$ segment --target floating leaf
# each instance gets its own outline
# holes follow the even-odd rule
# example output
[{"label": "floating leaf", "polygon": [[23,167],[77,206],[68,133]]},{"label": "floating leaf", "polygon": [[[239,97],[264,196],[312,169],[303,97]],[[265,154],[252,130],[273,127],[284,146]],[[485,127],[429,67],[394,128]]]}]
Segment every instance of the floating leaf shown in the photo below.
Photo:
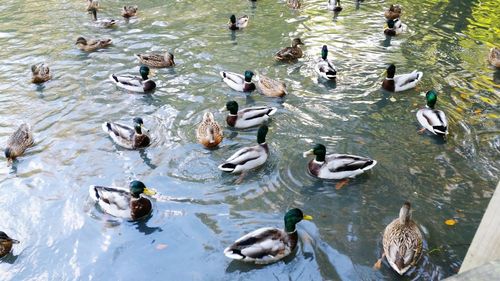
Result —
[{"label": "floating leaf", "polygon": [[455,219],[449,219],[445,221],[445,224],[451,226],[455,225],[457,222],[457,220]]},{"label": "floating leaf", "polygon": [[345,180],[342,180],[336,184],[335,188],[338,190],[345,186],[349,181],[348,179],[343,179]]},{"label": "floating leaf", "polygon": [[475,114],[479,114],[483,111],[481,109],[477,109],[474,111]]},{"label": "floating leaf", "polygon": [[162,250],[168,247],[168,246],[167,244],[159,243],[160,244],[156,245],[156,249],[158,250]]},{"label": "floating leaf", "polygon": [[396,99],[393,97],[392,97],[388,99],[392,102],[396,102]]},{"label": "floating leaf", "polygon": [[463,111],[463,109],[459,107],[456,108],[457,112],[458,112],[462,113]]},{"label": "floating leaf", "polygon": [[468,95],[464,93],[463,93],[459,95],[461,96],[460,97],[463,99],[468,99]]}]

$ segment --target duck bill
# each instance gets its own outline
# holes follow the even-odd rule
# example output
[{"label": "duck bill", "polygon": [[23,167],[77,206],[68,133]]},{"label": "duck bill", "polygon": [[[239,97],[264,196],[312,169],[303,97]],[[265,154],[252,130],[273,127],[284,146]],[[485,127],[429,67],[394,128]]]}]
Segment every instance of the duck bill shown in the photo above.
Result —
[{"label": "duck bill", "polygon": [[305,152],[303,152],[303,157],[305,158],[309,156],[309,155],[313,155],[314,153],[312,148],[311,150],[309,150]]},{"label": "duck bill", "polygon": [[309,221],[313,220],[313,217],[309,215],[304,215],[303,218],[303,220],[309,220]]},{"label": "duck bill", "polygon": [[387,74],[387,70],[384,70],[381,74],[381,76],[386,76]]},{"label": "duck bill", "polygon": [[145,195],[152,196],[156,194],[156,190],[155,192],[154,190],[149,188],[145,188],[143,192]]},{"label": "duck bill", "polygon": [[220,110],[219,108],[219,112],[223,112],[226,111],[226,106],[222,107]]}]

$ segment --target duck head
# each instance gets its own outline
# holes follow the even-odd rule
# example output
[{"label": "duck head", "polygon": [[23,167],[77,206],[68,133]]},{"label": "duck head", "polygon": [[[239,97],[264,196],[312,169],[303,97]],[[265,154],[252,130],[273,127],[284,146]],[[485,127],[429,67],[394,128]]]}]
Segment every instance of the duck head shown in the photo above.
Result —
[{"label": "duck head", "polygon": [[247,69],[244,73],[244,78],[245,82],[246,82],[250,83],[252,80],[252,76],[253,78],[254,74],[252,71],[248,70]]},{"label": "duck head", "polygon": [[260,144],[264,144],[266,141],[266,136],[268,132],[268,126],[264,124],[259,129],[257,133],[257,143]]},{"label": "duck head", "polygon": [[286,213],[284,217],[285,227],[286,232],[290,232],[288,233],[294,232],[296,228],[296,224],[303,220],[313,220],[312,216],[306,215],[304,215],[302,211],[297,208],[295,208],[290,210]]},{"label": "duck head", "polygon": [[238,111],[238,109],[239,107],[237,102],[235,101],[230,101],[226,103],[226,109],[231,113],[229,114],[236,115]]},{"label": "duck head", "polygon": [[322,49],[321,54],[323,60],[326,60],[328,55],[328,49],[326,45],[323,45]]},{"label": "duck head", "polygon": [[292,41],[292,47],[297,47],[299,45],[304,45],[304,44],[301,40],[300,38],[294,38]]},{"label": "duck head", "polygon": [[304,158],[308,156],[309,155],[314,155],[316,156],[315,160],[318,162],[324,162],[325,160],[326,152],[326,148],[324,145],[320,144],[316,144],[312,149],[303,153],[303,156]]},{"label": "duck head", "polygon": [[432,109],[434,109],[437,99],[437,95],[435,91],[433,90],[431,90],[426,93],[426,102],[428,107]]},{"label": "duck head", "polygon": [[140,197],[141,194],[145,194],[149,196],[156,194],[155,190],[149,189],[140,181],[135,180],[131,182],[129,186],[131,195],[136,198]]}]

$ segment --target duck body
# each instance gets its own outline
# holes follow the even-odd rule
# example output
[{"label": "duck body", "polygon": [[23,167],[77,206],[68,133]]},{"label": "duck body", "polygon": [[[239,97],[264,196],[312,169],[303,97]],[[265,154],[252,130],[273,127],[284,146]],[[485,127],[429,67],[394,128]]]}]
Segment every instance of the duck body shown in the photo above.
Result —
[{"label": "duck body", "polygon": [[224,172],[239,173],[254,169],[263,165],[266,161],[268,157],[269,153],[269,149],[265,139],[268,129],[267,125],[263,125],[258,129],[257,139],[258,145],[249,147],[245,147],[237,151],[222,164],[217,167]]},{"label": "duck body", "polygon": [[110,39],[105,39],[87,40],[83,37],[79,37],[76,42],[75,44],[80,50],[88,52],[96,51],[96,50],[107,47],[112,44],[112,40]]},{"label": "duck body", "polygon": [[392,63],[387,70],[387,77],[383,80],[382,86],[385,90],[393,92],[398,92],[407,90],[415,87],[418,82],[422,79],[423,73],[419,71],[415,70],[413,72],[405,74],[395,75],[396,68]]},{"label": "duck body", "polygon": [[124,18],[128,18],[136,16],[138,8],[137,6],[123,6],[123,8],[121,14]]},{"label": "duck body", "polygon": [[223,140],[223,132],[221,126],[216,122],[214,117],[212,113],[206,112],[203,117],[202,121],[198,127],[197,132],[197,138],[198,142],[208,148],[212,148],[217,147],[219,143]]},{"label": "duck body", "polygon": [[92,200],[97,203],[104,212],[113,216],[131,220],[138,220],[147,216],[152,212],[152,204],[150,200],[142,195],[144,194],[149,195],[155,195],[154,191],[147,189],[142,182],[136,181],[132,181],[129,190],[119,187],[110,187],[91,185],[89,188],[89,193]]},{"label": "duck body", "polygon": [[399,218],[395,219],[385,228],[383,236],[383,244],[384,254],[389,264],[398,274],[402,275],[418,262],[422,253],[423,237],[416,223],[411,219],[410,210],[411,206],[409,202],[405,202],[402,208],[401,207]]},{"label": "duck body", "polygon": [[119,87],[133,92],[142,93],[146,93],[151,91],[156,88],[156,83],[152,80],[148,78],[150,72],[149,68],[145,66],[141,66],[139,71],[141,76],[142,77],[130,75],[123,75],[111,74],[109,78],[115,85]]},{"label": "duck body", "polygon": [[252,78],[254,74],[253,72],[247,70],[244,75],[239,74],[232,72],[228,72],[222,71],[221,70],[220,75],[225,83],[231,88],[236,91],[245,92],[250,92],[256,89],[255,85],[252,81]]},{"label": "duck body", "polygon": [[108,28],[112,28],[116,26],[117,22],[116,20],[112,19],[98,19],[97,16],[97,9],[95,8],[90,8],[90,10],[89,10],[93,17],[94,25],[98,27]]},{"label": "duck body", "polygon": [[299,9],[301,6],[301,4],[300,0],[287,0],[287,6],[292,9]]},{"label": "duck body", "polygon": [[385,18],[389,20],[394,20],[400,18],[402,11],[401,7],[398,5],[392,5],[391,3],[391,5],[384,13]]},{"label": "duck body", "polygon": [[5,232],[1,231],[0,232],[0,258],[1,258],[7,255],[11,251],[13,244],[18,244],[19,242],[20,241],[10,238]]},{"label": "duck body", "polygon": [[164,54],[135,54],[136,58],[137,57],[141,64],[151,67],[158,68],[164,68],[171,67],[175,66],[174,57],[173,53],[167,52]]},{"label": "duck body", "polygon": [[257,83],[257,87],[262,94],[269,97],[282,97],[286,95],[286,87],[285,83],[275,80],[263,75],[259,74],[258,77]]},{"label": "duck body", "polygon": [[32,73],[32,78],[31,82],[37,84],[43,83],[51,79],[52,75],[48,66],[43,63],[37,63],[39,64],[32,65],[31,69]]},{"label": "duck body", "polygon": [[9,162],[11,162],[15,159],[20,156],[24,153],[26,149],[33,145],[34,140],[30,125],[26,123],[22,123],[17,129],[9,138],[7,142],[7,145],[4,152],[6,157]]},{"label": "duck body", "polygon": [[390,36],[396,36],[402,33],[404,30],[403,24],[401,22],[399,18],[398,19],[392,20],[388,20],[387,23],[388,29],[387,27],[384,31],[384,34]]},{"label": "duck body", "polygon": [[260,228],[245,235],[237,240],[231,245],[224,250],[224,254],[229,258],[246,262],[251,262],[257,264],[269,264],[280,260],[287,256],[295,250],[298,242],[298,235],[295,225],[303,219],[307,220],[311,220],[312,216],[303,215],[302,211],[298,209],[291,209],[285,216],[285,229],[281,229],[272,227],[266,227]]},{"label": "duck body", "polygon": [[327,54],[328,56],[328,50],[326,45],[325,44],[322,48],[322,56],[319,60],[315,66],[315,71],[318,75],[320,77],[327,80],[332,80],[332,81],[336,80],[337,70],[332,60],[328,59]]},{"label": "duck body", "polygon": [[448,122],[445,114],[443,111],[435,109],[435,104],[437,100],[437,94],[432,90],[426,93],[426,97],[427,103],[425,107],[418,110],[416,114],[417,118],[421,126],[429,131],[435,135],[444,136],[448,135]]},{"label": "duck body", "polygon": [[287,47],[277,52],[275,56],[275,59],[279,61],[288,62],[294,61],[302,57],[303,57],[303,52],[299,46],[297,45],[303,45],[303,44],[300,38],[296,38],[292,40],[292,45],[291,47]]},{"label": "duck body", "polygon": [[121,124],[112,122],[103,122],[102,127],[103,131],[107,133],[117,145],[129,149],[136,149],[148,147],[151,141],[150,137],[146,134],[142,132],[143,124],[142,118],[134,118],[134,127],[130,127],[126,125]]},{"label": "duck body", "polygon": [[497,68],[500,68],[500,48],[494,47],[495,48],[491,48],[490,51],[488,58],[489,63]]},{"label": "duck body", "polygon": [[335,12],[339,12],[343,9],[340,4],[340,0],[328,0],[327,7],[327,9],[332,11]]},{"label": "duck body", "polygon": [[238,110],[239,106],[235,101],[231,101],[226,104],[226,107],[230,112],[226,119],[227,124],[232,127],[239,129],[244,129],[260,125],[268,121],[270,116],[276,113],[277,109],[276,107],[260,106],[250,107]]},{"label": "duck body", "polygon": [[373,168],[377,163],[377,161],[364,157],[346,154],[334,154],[326,155],[326,149],[322,144],[318,144],[312,149],[303,153],[304,158],[310,155],[316,155],[316,158],[312,160],[308,163],[308,171],[314,176],[323,179],[330,179],[335,180],[347,178],[352,178]]},{"label": "duck body", "polygon": [[244,15],[236,19],[235,15],[231,15],[230,20],[228,24],[228,28],[231,30],[239,30],[244,28],[248,25],[249,19],[250,18],[246,15]]}]

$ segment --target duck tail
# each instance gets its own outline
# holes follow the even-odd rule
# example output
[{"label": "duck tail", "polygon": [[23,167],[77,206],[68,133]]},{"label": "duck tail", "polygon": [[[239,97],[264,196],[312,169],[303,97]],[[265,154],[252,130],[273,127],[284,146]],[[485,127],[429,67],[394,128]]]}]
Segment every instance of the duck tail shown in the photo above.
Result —
[{"label": "duck tail", "polygon": [[229,163],[224,163],[220,165],[219,164],[218,169],[226,172],[233,172],[235,170],[236,166],[235,164]]},{"label": "duck tail", "polygon": [[269,116],[273,115],[277,112],[277,108],[275,107],[271,107],[269,112],[266,114]]},{"label": "duck tail", "polygon": [[89,188],[89,194],[92,199],[92,200],[97,201],[98,201],[100,197],[99,194],[97,187],[98,186],[92,185]]},{"label": "duck tail", "polygon": [[109,122],[105,122],[102,124],[102,128],[104,132],[109,133],[107,132],[111,131],[111,124]]},{"label": "duck tail", "polygon": [[222,71],[220,71],[220,75],[222,78],[226,78],[226,72]]},{"label": "duck tail", "polygon": [[443,126],[433,126],[434,131],[439,135],[446,135],[447,133],[447,127]]},{"label": "duck tail", "polygon": [[235,249],[228,247],[224,250],[224,255],[229,258],[233,259],[240,260],[244,259],[245,257],[241,252],[239,249]]}]

